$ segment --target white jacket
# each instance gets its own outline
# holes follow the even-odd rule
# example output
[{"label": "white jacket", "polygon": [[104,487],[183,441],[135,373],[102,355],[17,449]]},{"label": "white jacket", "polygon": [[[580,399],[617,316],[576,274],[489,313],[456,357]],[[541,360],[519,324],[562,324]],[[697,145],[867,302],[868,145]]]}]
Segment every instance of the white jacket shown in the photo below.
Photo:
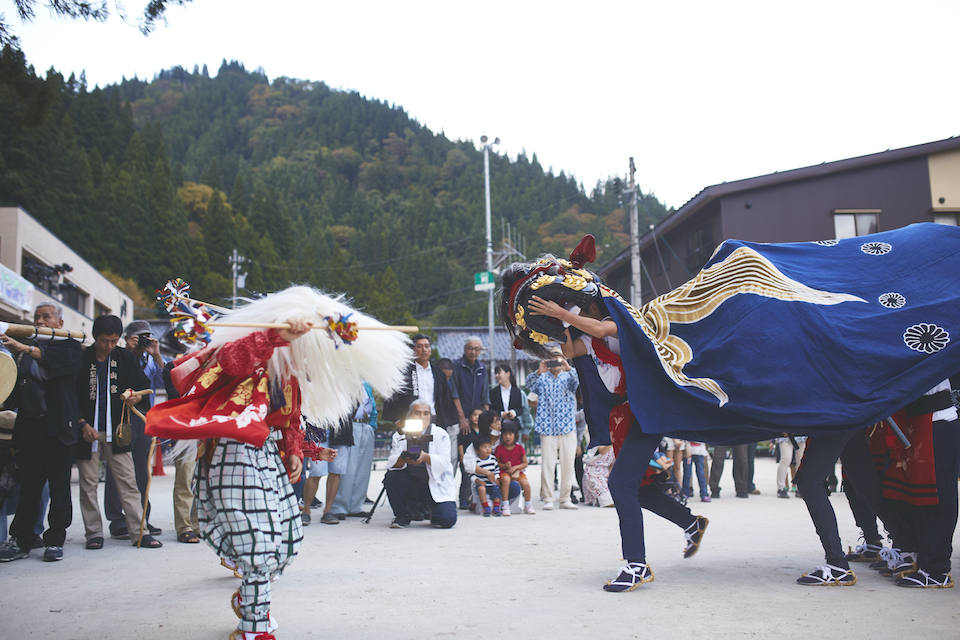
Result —
[{"label": "white jacket", "polygon": [[[428,473],[428,483],[431,495],[435,502],[455,502],[457,498],[457,492],[454,480],[453,469],[449,455],[450,447],[449,437],[445,430],[435,425],[431,425],[431,432],[433,439],[429,445],[430,463],[425,465]],[[400,470],[406,468],[406,464],[395,467],[400,455],[406,448],[406,438],[397,431],[392,438],[391,451],[387,461],[387,471]]]}]

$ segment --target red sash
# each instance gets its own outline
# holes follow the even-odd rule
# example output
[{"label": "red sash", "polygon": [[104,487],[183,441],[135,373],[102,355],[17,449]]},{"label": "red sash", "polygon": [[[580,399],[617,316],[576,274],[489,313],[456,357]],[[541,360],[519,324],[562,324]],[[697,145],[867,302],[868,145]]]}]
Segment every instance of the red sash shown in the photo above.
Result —
[{"label": "red sash", "polygon": [[614,391],[615,395],[626,396],[626,378],[622,363],[621,357],[610,350],[603,339],[592,337],[592,343],[593,349],[598,359],[602,362],[609,365],[616,366],[620,371],[620,380],[617,387]]}]

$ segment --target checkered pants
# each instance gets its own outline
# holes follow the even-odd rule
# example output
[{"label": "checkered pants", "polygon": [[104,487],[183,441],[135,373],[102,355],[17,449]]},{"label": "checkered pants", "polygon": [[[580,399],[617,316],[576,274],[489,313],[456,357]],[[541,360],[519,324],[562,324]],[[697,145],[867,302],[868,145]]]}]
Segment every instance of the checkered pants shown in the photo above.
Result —
[{"label": "checkered pants", "polygon": [[228,439],[219,439],[209,465],[198,464],[196,494],[201,535],[220,556],[237,562],[243,574],[240,590],[242,617],[237,629],[254,632],[266,632],[271,598],[271,580],[285,568],[295,557],[303,537],[298,501],[289,483],[286,471],[272,435],[261,448]]}]

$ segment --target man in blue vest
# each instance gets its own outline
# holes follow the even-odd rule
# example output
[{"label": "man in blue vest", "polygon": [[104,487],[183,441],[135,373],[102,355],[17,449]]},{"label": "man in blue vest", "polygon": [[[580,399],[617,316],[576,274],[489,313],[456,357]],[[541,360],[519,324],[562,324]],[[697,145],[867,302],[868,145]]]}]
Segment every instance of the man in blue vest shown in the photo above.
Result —
[{"label": "man in blue vest", "polygon": [[454,402],[459,419],[461,434],[469,433],[468,413],[474,407],[481,405],[486,409],[490,407],[489,390],[489,385],[486,367],[478,359],[483,347],[481,339],[475,336],[471,336],[466,339],[464,346],[463,356],[453,361],[453,373],[451,379],[451,388]]}]

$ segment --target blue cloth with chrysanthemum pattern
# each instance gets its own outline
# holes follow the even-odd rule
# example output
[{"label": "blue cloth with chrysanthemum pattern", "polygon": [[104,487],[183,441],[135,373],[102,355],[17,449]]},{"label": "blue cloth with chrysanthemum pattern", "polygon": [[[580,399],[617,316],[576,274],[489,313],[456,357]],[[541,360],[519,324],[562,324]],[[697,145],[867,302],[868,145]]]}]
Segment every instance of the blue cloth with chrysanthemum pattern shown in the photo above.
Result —
[{"label": "blue cloth with chrysanthemum pattern", "polygon": [[882,420],[960,370],[960,228],[929,223],[851,239],[785,244],[761,244],[731,240],[724,242],[694,280],[635,311],[610,290],[604,296],[610,315],[617,322],[631,408],[644,431],[721,444],[756,441],[784,432],[811,435],[861,428]]}]

